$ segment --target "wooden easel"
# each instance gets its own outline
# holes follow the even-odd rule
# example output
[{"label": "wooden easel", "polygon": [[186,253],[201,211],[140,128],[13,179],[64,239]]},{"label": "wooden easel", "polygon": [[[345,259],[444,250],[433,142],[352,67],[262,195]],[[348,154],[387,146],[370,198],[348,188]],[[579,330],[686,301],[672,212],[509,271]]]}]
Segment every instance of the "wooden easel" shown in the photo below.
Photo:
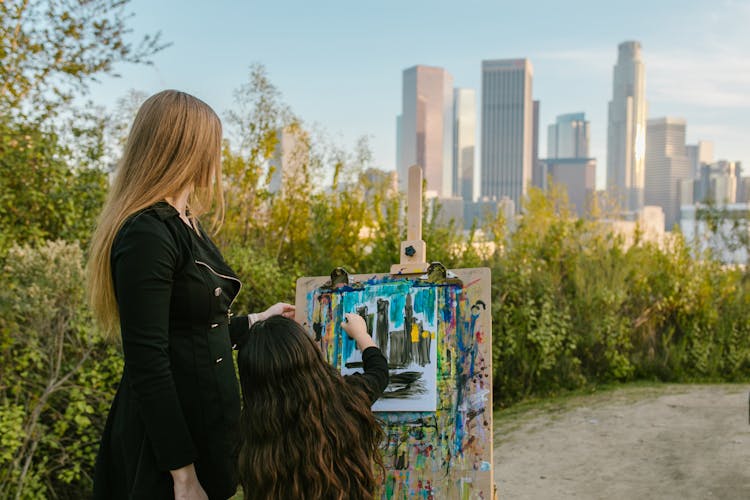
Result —
[{"label": "wooden easel", "polygon": [[422,169],[416,165],[409,168],[407,200],[407,237],[400,245],[400,262],[391,266],[390,273],[349,274],[344,268],[337,268],[328,276],[304,277],[297,280],[296,320],[305,326],[321,348],[326,360],[339,371],[342,364],[340,323],[344,305],[344,298],[374,290],[377,297],[379,287],[405,286],[436,290],[437,332],[435,338],[438,363],[437,410],[433,411],[388,411],[379,413],[386,437],[383,450],[386,468],[381,491],[383,500],[394,500],[406,497],[465,498],[473,500],[497,498],[497,489],[493,479],[492,372],[492,317],[488,306],[491,302],[491,276],[488,268],[458,269],[448,270],[439,262],[427,262],[426,244],[422,239]]},{"label": "wooden easel", "polygon": [[[391,265],[390,275],[404,275],[428,273],[430,269],[436,265],[442,266],[438,263],[428,264],[426,257],[426,244],[422,238],[422,183],[423,179],[422,170],[418,165],[412,165],[408,171],[407,200],[407,239],[401,242],[400,251],[400,263]],[[497,484],[493,484],[492,499],[497,500],[498,496]],[[442,267],[443,277],[446,276],[446,269]]]},{"label": "wooden easel", "polygon": [[429,265],[426,259],[426,244],[422,239],[422,169],[417,165],[412,165],[408,170],[407,215],[407,239],[400,244],[400,263],[391,266],[391,275],[421,274],[427,272]]}]

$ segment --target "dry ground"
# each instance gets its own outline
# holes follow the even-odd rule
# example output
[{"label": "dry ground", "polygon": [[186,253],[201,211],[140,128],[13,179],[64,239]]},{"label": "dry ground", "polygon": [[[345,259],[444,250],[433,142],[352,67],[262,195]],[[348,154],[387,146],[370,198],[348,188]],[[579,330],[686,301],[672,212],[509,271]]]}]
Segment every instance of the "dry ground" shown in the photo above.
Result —
[{"label": "dry ground", "polygon": [[666,385],[651,387],[631,387],[535,405],[530,409],[496,413],[495,428],[494,472],[500,500],[525,499],[535,500],[594,499],[750,499],[750,430],[747,385]]}]

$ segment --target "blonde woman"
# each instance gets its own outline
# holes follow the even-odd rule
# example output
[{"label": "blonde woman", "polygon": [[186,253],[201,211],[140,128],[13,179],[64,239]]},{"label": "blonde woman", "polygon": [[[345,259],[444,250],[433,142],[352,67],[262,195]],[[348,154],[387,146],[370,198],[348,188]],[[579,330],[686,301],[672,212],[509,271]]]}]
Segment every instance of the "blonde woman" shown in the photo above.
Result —
[{"label": "blonde woman", "polygon": [[241,344],[253,321],[279,314],[293,317],[294,307],[280,302],[262,313],[246,316],[233,315],[230,308],[242,285],[196,219],[211,206],[222,216],[221,165],[221,123],[214,111],[201,100],[182,92],[167,90],[146,99],[134,120],[116,177],[93,238],[88,268],[90,295],[95,316],[112,338],[121,337],[124,357],[124,372],[103,433],[94,476],[94,497],[104,499],[229,499],[236,491],[237,424],[240,412],[240,396],[231,350]]}]

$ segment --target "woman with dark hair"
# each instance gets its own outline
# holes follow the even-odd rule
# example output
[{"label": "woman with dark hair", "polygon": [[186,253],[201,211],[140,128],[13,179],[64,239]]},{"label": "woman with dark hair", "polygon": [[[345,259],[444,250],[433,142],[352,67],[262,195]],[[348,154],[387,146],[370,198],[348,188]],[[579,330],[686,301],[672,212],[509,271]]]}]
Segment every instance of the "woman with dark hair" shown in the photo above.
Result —
[{"label": "woman with dark hair", "polygon": [[239,475],[246,499],[374,499],[376,485],[375,464],[383,473],[383,463],[378,449],[384,433],[371,411],[371,406],[388,384],[387,361],[368,334],[364,320],[357,314],[347,314],[342,327],[362,352],[365,373],[343,376],[324,360],[322,353],[301,325],[280,315],[256,322],[238,354],[238,367],[244,406],[240,418],[240,442]]}]

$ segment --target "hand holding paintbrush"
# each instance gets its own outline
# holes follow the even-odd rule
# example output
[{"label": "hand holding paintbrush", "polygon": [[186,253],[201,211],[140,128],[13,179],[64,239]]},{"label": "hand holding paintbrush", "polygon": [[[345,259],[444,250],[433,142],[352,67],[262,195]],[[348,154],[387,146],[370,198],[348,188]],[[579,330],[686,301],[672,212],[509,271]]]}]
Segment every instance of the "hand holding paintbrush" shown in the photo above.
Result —
[{"label": "hand holding paintbrush", "polygon": [[353,313],[347,313],[341,325],[342,327],[349,337],[356,341],[358,349],[362,351],[372,346],[376,346],[374,341],[367,331],[367,327],[364,319],[360,315]]}]

